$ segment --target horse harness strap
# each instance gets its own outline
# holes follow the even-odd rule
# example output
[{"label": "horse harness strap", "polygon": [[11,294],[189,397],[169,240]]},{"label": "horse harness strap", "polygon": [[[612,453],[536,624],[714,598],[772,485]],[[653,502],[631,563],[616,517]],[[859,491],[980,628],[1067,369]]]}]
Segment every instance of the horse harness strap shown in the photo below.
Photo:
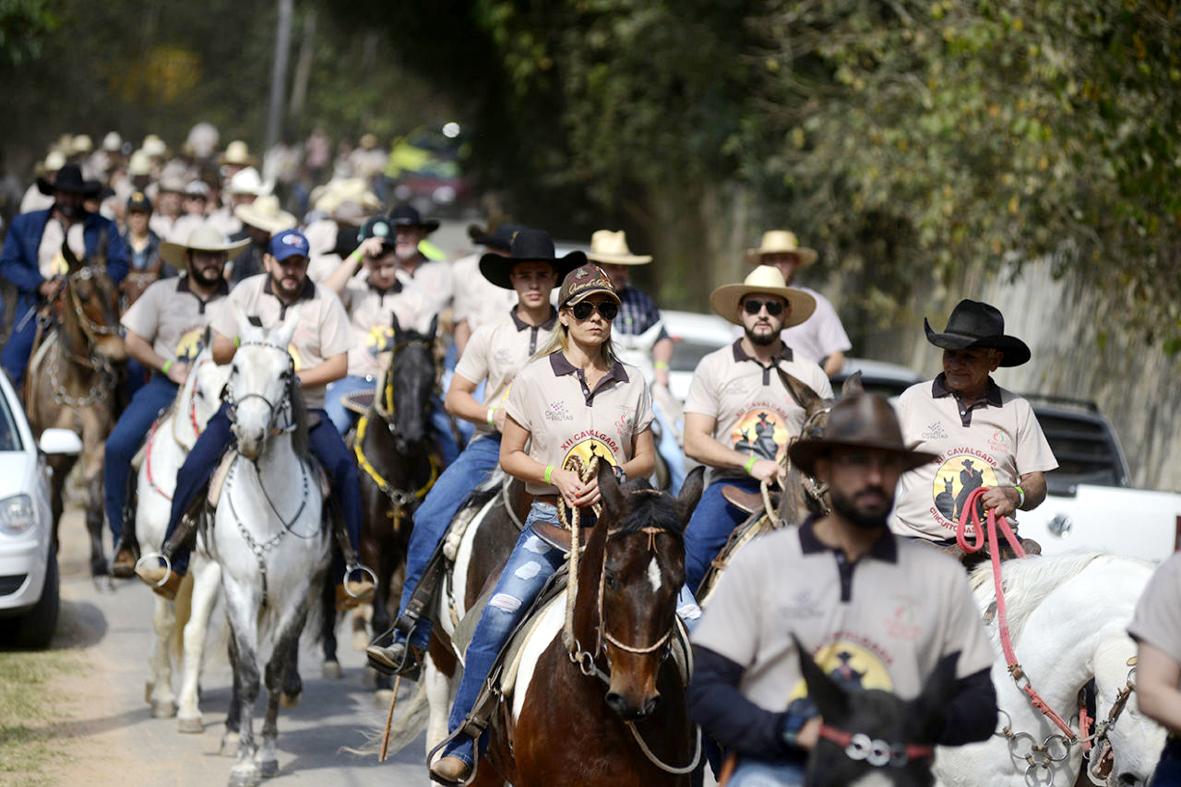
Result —
[{"label": "horse harness strap", "polygon": [[363,444],[369,422],[369,416],[362,416],[357,424],[353,447],[355,457],[359,466],[382,493],[388,497],[393,505],[388,516],[396,522],[404,515],[404,509],[417,504],[433,487],[439,476],[439,464],[433,453],[429,454],[430,476],[426,483],[419,489],[412,491],[397,489],[385,479],[364,453]]},{"label": "horse harness strap", "polygon": [[934,747],[930,745],[892,743],[878,739],[874,739],[863,733],[853,733],[822,723],[818,736],[841,747],[848,758],[857,761],[862,761],[871,766],[878,768],[887,767],[902,768],[916,760],[930,759],[934,757]]}]

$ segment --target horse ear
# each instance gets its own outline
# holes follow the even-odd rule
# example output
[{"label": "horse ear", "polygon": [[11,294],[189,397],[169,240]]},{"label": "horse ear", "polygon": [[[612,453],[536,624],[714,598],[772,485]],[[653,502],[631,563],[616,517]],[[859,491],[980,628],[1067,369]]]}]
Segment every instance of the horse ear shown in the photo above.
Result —
[{"label": "horse ear", "polygon": [[238,336],[242,342],[250,340],[256,340],[259,338],[260,330],[241,309],[228,306],[228,308],[233,308],[238,330]]},{"label": "horse ear", "polygon": [[438,314],[436,313],[432,318],[428,331],[426,336],[428,343],[433,343],[436,336],[438,325]]},{"label": "horse ear", "polygon": [[63,238],[61,249],[63,257],[67,264],[68,270],[71,274],[83,266],[70,246],[67,238]]},{"label": "horse ear", "polygon": [[841,389],[841,398],[843,399],[864,393],[864,387],[862,379],[862,372],[859,370],[846,378]]},{"label": "horse ear", "polygon": [[782,383],[793,399],[809,415],[823,405],[823,398],[808,385],[792,375],[776,365],[776,370]]},{"label": "horse ear", "polygon": [[300,316],[298,307],[289,310],[283,323],[275,328],[270,338],[270,341],[280,347],[287,348],[291,341],[295,331],[298,325]]},{"label": "horse ear", "polygon": [[677,499],[678,518],[682,524],[686,524],[691,516],[699,501],[703,491],[705,467],[700,465],[690,472],[683,483],[681,491]]},{"label": "horse ear", "polygon": [[849,713],[849,699],[847,694],[816,662],[810,653],[793,633],[792,639],[797,651],[802,673],[807,686],[808,696],[815,704],[822,718],[829,723],[840,723]]},{"label": "horse ear", "polygon": [[394,333],[395,341],[397,340],[397,336],[401,333],[402,329],[401,327],[396,313],[391,312],[391,327]]},{"label": "horse ear", "polygon": [[956,669],[960,652],[957,651],[940,659],[933,673],[928,677],[921,694],[912,701],[913,717],[919,721],[925,742],[936,742],[941,736],[945,722],[944,709],[957,691]]},{"label": "horse ear", "polygon": [[613,468],[605,459],[601,459],[598,466],[597,475],[598,484],[604,507],[604,513],[608,512],[615,517],[621,516],[626,508],[626,497],[615,476]]}]

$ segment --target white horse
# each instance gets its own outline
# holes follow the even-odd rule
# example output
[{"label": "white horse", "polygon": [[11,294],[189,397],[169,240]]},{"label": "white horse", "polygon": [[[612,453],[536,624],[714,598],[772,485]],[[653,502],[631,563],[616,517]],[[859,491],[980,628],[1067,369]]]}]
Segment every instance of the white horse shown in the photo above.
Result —
[{"label": "white horse", "polygon": [[[322,520],[323,499],[315,468],[307,454],[307,416],[298,397],[293,362],[287,349],[299,320],[293,312],[285,323],[266,333],[238,314],[240,345],[234,357],[229,380],[237,448],[216,509],[209,552],[221,568],[224,598],[231,631],[230,649],[240,722],[238,756],[231,772],[230,785],[253,785],[277,772],[277,719],[282,685],[308,613],[310,600],[318,598],[317,583],[328,566],[329,537]],[[268,700],[261,745],[256,747],[253,731],[253,706],[258,695],[264,666]]]},{"label": "white horse", "polygon": [[[1035,690],[1076,732],[1080,690],[1094,677],[1096,684],[1096,719],[1107,719],[1118,694],[1132,676],[1136,646],[1126,632],[1136,603],[1152,573],[1152,566],[1138,560],[1099,554],[1070,554],[1006,561],[1003,565],[1003,584],[1015,654]],[[940,784],[957,787],[976,785],[991,787],[1070,787],[1079,778],[1083,764],[1081,747],[1053,739],[1047,749],[1056,762],[1034,754],[1035,767],[1025,758],[1033,743],[1040,747],[1061,731],[1033,706],[1011,678],[1000,649],[996,619],[988,624],[998,658],[991,671],[1001,712],[999,728],[1009,724],[1014,740],[999,734],[980,744],[939,749],[935,768]],[[1140,713],[1134,691],[1108,734],[1113,759],[1106,784],[1122,787],[1147,783],[1164,744],[1165,731]],[[971,579],[978,604],[983,613],[991,609],[995,598],[991,566],[986,563],[973,571]]]},{"label": "white horse", "polygon": [[[159,552],[163,544],[178,470],[200,433],[220,405],[219,395],[228,375],[228,368],[214,363],[207,348],[197,356],[173,406],[154,425],[145,443],[137,480],[136,536],[144,552]],[[180,697],[179,727],[182,732],[202,732],[201,715],[197,705],[197,688],[206,631],[219,586],[218,566],[207,559],[203,543],[199,542],[192,564],[193,585],[182,585],[182,600],[188,589],[192,591],[190,618],[184,629],[184,654],[185,672]],[[156,595],[153,619],[156,641],[149,659],[149,675],[145,693],[155,718],[168,718],[177,714],[177,702],[172,690],[172,673],[177,621],[176,603]]]}]

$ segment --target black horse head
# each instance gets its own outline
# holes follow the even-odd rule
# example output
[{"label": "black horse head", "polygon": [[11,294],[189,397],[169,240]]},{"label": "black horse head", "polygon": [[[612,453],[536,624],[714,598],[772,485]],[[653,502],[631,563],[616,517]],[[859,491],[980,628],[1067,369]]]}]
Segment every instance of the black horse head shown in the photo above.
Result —
[{"label": "black horse head", "polygon": [[429,437],[430,414],[436,383],[436,371],[434,348],[438,317],[434,317],[426,334],[400,326],[397,316],[393,314],[391,321],[393,332],[393,354],[381,394],[385,407],[393,410],[388,415],[400,451],[424,443]]}]

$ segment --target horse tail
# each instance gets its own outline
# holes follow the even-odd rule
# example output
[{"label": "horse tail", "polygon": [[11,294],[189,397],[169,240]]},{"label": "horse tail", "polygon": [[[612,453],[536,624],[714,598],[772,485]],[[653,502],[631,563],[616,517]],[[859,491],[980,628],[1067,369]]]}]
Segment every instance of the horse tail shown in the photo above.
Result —
[{"label": "horse tail", "polygon": [[182,580],[175,601],[175,624],[171,644],[172,652],[178,663],[183,659],[184,643],[183,635],[185,627],[191,618],[192,608],[192,598],[194,583],[192,573],[187,573]]},{"label": "horse tail", "polygon": [[[425,680],[420,679],[416,684],[415,692],[407,701],[399,703],[396,715],[390,729],[389,753],[397,753],[413,743],[426,728],[429,720],[430,708]],[[367,756],[378,756],[384,732],[384,724],[366,733],[365,743],[359,747],[345,747],[344,751],[354,755]]]}]

